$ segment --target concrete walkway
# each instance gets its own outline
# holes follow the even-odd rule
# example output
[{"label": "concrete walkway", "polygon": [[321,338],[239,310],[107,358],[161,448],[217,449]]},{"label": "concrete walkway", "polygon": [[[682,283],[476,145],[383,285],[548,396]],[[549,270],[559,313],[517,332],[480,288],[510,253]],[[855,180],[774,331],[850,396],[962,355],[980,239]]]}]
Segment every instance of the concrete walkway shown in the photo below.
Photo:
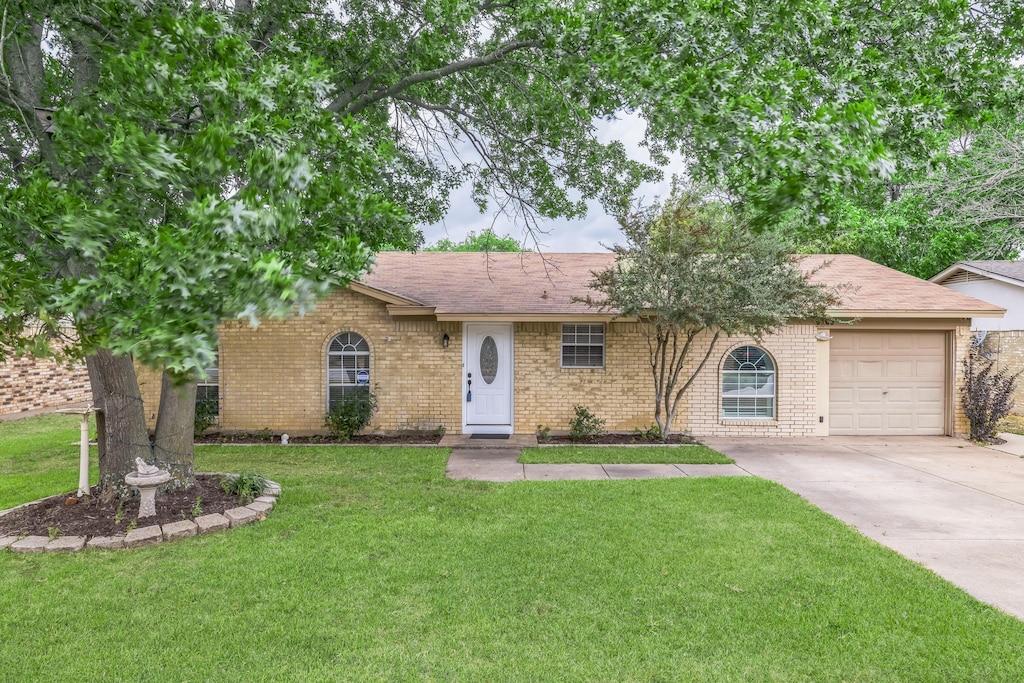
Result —
[{"label": "concrete walkway", "polygon": [[980,599],[1024,620],[1024,459],[1013,454],[947,437],[833,437],[800,439],[704,439],[706,445],[735,459],[738,466],[749,472],[780,483],[867,536],[920,563]]},{"label": "concrete walkway", "polygon": [[447,467],[447,477],[454,479],[466,479],[496,482],[558,480],[634,479],[652,478],[722,476],[748,476],[747,472],[734,465],[638,464],[523,464],[518,462],[521,450],[517,448],[491,448],[482,449],[474,448],[452,448]]},{"label": "concrete walkway", "polygon": [[1001,433],[997,436],[1005,440],[1006,443],[997,445],[990,445],[986,447],[988,448],[1020,457],[1024,457],[1024,436],[1010,433]]}]

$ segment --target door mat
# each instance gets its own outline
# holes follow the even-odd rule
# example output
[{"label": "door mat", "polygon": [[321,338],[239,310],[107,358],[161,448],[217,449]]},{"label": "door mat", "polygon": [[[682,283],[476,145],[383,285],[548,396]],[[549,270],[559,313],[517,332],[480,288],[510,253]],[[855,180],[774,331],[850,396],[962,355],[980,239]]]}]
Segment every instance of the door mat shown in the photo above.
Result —
[{"label": "door mat", "polygon": [[509,439],[510,435],[506,434],[473,434],[468,438],[473,439],[505,440]]}]

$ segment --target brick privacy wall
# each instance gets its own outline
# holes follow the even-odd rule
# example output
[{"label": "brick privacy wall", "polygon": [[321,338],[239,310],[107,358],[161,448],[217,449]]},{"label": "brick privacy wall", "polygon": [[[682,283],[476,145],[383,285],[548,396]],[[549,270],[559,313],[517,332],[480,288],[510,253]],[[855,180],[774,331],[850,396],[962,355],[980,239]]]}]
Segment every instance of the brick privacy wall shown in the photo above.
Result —
[{"label": "brick privacy wall", "polygon": [[32,410],[63,407],[90,402],[93,398],[85,363],[64,365],[51,359],[37,359],[30,357],[11,358],[0,364],[0,416]]},{"label": "brick privacy wall", "polygon": [[[999,366],[1008,368],[1011,373],[1021,371],[1024,367],[1024,330],[1012,330],[1008,331],[988,331],[985,341],[986,348],[995,353],[995,357]],[[1014,414],[1024,414],[1024,375],[1018,378],[1016,390],[1014,394],[1015,406],[1013,410]]]}]

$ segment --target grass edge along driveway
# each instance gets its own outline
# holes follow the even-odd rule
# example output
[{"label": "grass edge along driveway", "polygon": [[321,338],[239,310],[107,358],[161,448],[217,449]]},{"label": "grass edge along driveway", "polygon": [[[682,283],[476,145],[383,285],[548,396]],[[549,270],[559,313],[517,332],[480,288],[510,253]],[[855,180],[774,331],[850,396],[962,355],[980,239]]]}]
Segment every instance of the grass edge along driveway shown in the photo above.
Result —
[{"label": "grass edge along driveway", "polygon": [[577,463],[596,464],[733,464],[734,460],[704,445],[652,446],[581,446],[568,445],[528,448],[524,449],[518,461],[525,464],[573,464]]},{"label": "grass edge along driveway", "polygon": [[[202,447],[196,459],[199,470],[257,470],[283,483],[285,495],[266,521],[231,531],[131,551],[29,556],[0,552],[0,679],[57,681],[71,672],[92,678],[152,680],[290,680],[841,681],[1018,681],[1024,624],[977,601],[930,572],[861,536],[777,485],[756,478],[490,483],[449,481],[443,476],[447,452],[440,449]],[[6,486],[8,453],[0,424],[0,491]],[[74,488],[77,450],[67,439],[67,479]]]}]

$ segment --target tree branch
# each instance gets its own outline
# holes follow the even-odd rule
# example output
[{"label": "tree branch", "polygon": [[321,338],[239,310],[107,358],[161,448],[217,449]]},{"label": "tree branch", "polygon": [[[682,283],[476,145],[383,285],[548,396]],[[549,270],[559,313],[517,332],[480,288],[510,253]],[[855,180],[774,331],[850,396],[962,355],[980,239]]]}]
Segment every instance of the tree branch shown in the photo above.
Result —
[{"label": "tree branch", "polygon": [[7,33],[7,12],[5,7],[0,27],[0,64],[3,68],[2,76],[7,100],[16,108],[28,135],[32,137],[38,146],[40,152],[54,174],[58,172],[58,162],[52,142],[35,114],[35,108],[41,106],[41,95],[45,82],[42,46],[44,28],[42,23],[33,22],[28,32],[32,41],[22,41],[16,32]]},{"label": "tree branch", "polygon": [[[437,69],[415,73],[405,77],[387,88],[382,88],[370,93],[356,94],[352,87],[327,106],[329,110],[336,113],[355,115],[367,107],[383,99],[394,96],[420,83],[432,82],[460,72],[487,67],[499,62],[508,55],[521,50],[541,46],[541,40],[515,41],[502,46],[488,54],[451,63]],[[361,86],[365,80],[356,85]]]},{"label": "tree branch", "polygon": [[721,334],[720,330],[717,329],[700,364],[690,376],[686,383],[678,391],[676,395],[674,404],[677,405],[680,399],[703,369],[708,361],[716,346]]}]

